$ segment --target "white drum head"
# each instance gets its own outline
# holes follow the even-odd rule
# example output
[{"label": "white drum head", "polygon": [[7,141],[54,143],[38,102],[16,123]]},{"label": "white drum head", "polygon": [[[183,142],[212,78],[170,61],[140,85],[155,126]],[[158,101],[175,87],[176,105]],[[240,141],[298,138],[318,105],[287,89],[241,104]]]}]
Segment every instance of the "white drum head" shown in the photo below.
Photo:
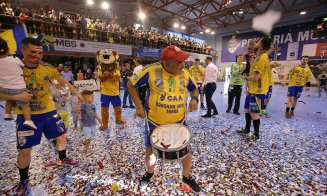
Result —
[{"label": "white drum head", "polygon": [[180,124],[165,124],[167,125],[162,125],[154,129],[153,133],[152,133],[150,138],[153,146],[154,146],[160,149],[167,150],[179,150],[185,147],[190,143],[191,137],[190,130],[189,132],[188,128]]}]

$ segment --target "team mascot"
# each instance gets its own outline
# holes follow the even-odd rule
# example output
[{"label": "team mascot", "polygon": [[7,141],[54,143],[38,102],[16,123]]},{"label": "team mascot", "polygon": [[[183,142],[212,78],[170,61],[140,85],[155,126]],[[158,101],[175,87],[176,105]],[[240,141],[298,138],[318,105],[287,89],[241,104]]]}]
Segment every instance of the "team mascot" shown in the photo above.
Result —
[{"label": "team mascot", "polygon": [[97,58],[97,62],[99,63],[98,72],[98,77],[101,83],[101,113],[103,124],[99,129],[104,130],[108,128],[109,118],[109,107],[110,101],[113,106],[115,118],[115,122],[118,124],[125,124],[126,122],[122,118],[122,109],[121,104],[119,84],[121,75],[116,62],[119,57],[116,51],[105,49],[96,52]]}]

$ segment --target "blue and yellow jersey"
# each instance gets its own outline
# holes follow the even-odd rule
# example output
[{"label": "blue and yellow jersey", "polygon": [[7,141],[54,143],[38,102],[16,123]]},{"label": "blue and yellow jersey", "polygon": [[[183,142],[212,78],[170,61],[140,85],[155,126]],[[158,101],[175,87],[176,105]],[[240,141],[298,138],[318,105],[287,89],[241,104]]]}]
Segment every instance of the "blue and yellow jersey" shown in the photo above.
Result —
[{"label": "blue and yellow jersey", "polygon": [[[57,80],[63,76],[58,72],[56,68],[46,63],[42,63],[35,68],[31,68],[23,67],[23,76],[24,76],[27,88],[33,93],[33,97],[30,102],[31,114],[41,114],[49,112],[55,110],[55,105],[52,99],[50,88],[50,79]],[[16,106],[15,106],[14,110],[16,114],[22,114],[22,110]]]},{"label": "blue and yellow jersey", "polygon": [[137,88],[138,88],[146,84],[149,86],[148,111],[148,116],[149,120],[157,124],[175,123],[182,120],[185,116],[185,107],[187,99],[187,91],[185,90],[192,91],[198,89],[194,80],[186,69],[183,70],[182,74],[178,75],[174,75],[169,73],[165,70],[161,64],[158,64],[147,67],[143,68],[138,74],[133,76],[130,81]]},{"label": "blue and yellow jersey", "polygon": [[289,87],[290,86],[305,86],[306,83],[309,79],[311,75],[311,71],[309,67],[307,66],[303,67],[299,65],[298,65],[294,67],[293,67],[291,71],[288,73],[290,77]]},{"label": "blue and yellow jersey", "polygon": [[[191,76],[195,79],[196,83],[203,83],[204,77],[205,76],[202,76],[195,66],[196,65],[192,65],[189,69]],[[205,68],[201,65],[199,65],[199,69],[204,73],[205,73]]]},{"label": "blue and yellow jersey", "polygon": [[261,76],[257,82],[254,82],[248,81],[249,91],[249,93],[254,94],[265,94],[268,92],[269,86],[269,77],[268,72],[269,66],[268,55],[267,53],[263,53],[263,54],[257,57],[254,60],[250,68],[249,76],[250,74],[250,76],[255,72],[257,72],[261,74]]},{"label": "blue and yellow jersey", "polygon": [[[119,80],[116,80],[108,79],[102,82],[101,83],[101,91],[100,89],[101,94],[107,95],[110,96],[118,96],[120,93],[119,84]],[[121,77],[121,74],[119,69],[116,69],[114,73],[114,77],[115,76],[119,78]],[[100,78],[103,74],[101,69],[98,69],[98,75]]]}]

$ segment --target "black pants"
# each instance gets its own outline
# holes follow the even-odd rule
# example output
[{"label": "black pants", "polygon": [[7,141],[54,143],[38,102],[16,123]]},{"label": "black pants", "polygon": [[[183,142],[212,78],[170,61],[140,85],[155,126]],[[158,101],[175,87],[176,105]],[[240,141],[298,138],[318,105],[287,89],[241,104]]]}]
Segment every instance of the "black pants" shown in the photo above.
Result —
[{"label": "black pants", "polygon": [[216,83],[208,83],[205,88],[205,94],[207,106],[207,116],[211,116],[212,115],[211,111],[213,108],[214,113],[218,113],[217,109],[213,101],[212,102],[212,97],[216,89]]},{"label": "black pants", "polygon": [[139,96],[141,100],[143,106],[145,106],[146,102],[146,96],[147,86],[145,85],[139,88],[138,89]]},{"label": "black pants", "polygon": [[235,103],[233,111],[234,113],[238,113],[239,111],[240,104],[240,100],[242,92],[242,85],[234,85],[232,89],[229,88],[228,93],[228,110],[231,110],[234,100],[235,97]]}]

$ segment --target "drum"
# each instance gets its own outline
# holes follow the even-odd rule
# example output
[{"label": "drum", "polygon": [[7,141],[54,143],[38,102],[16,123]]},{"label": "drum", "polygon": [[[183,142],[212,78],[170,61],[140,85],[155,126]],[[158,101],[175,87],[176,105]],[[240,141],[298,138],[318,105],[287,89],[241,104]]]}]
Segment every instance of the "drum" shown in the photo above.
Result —
[{"label": "drum", "polygon": [[184,158],[189,152],[190,150],[190,146],[189,146],[192,138],[190,132],[187,127],[181,124],[166,124],[157,127],[154,129],[150,136],[150,140],[156,154],[158,158],[166,160],[176,160]]}]

